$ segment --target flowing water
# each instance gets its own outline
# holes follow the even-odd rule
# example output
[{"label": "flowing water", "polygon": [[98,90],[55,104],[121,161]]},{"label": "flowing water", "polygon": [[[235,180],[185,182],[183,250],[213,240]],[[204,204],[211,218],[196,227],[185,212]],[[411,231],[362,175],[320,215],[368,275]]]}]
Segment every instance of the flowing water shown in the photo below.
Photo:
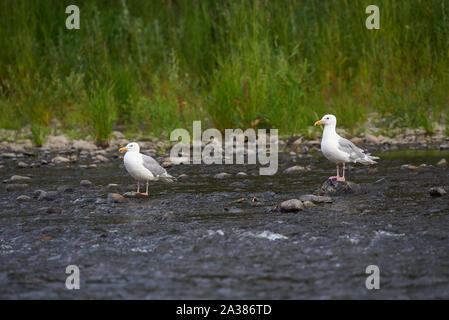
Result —
[{"label": "flowing water", "polygon": [[[363,193],[335,198],[333,203],[308,207],[297,213],[283,213],[276,208],[282,201],[313,193],[329,175],[334,175],[334,167],[320,156],[297,159],[296,165],[311,165],[313,171],[285,176],[282,171],[293,164],[287,154],[281,158],[278,174],[271,176],[259,176],[256,166],[181,165],[167,169],[174,176],[184,173],[190,177],[171,184],[156,182],[150,186],[150,197],[121,204],[107,204],[108,183],[118,183],[118,193],[134,190],[136,184],[126,173],[118,158],[112,164],[92,169],[79,169],[75,164],[71,167],[49,167],[15,170],[7,162],[0,172],[2,180],[16,174],[32,176],[29,190],[6,193],[5,186],[0,186],[0,298],[75,299],[133,298],[142,299],[345,299],[449,298],[449,197],[432,198],[429,194],[429,187],[448,185],[449,169],[431,167],[418,173],[399,169],[402,164],[433,164],[449,154],[441,152],[384,153],[375,171],[357,164],[347,171],[347,179],[362,185]],[[74,186],[74,192],[63,193],[54,201],[15,202],[16,196],[23,194],[31,195],[35,189],[54,190],[61,185]],[[367,290],[365,286],[367,265],[378,265],[380,272],[380,290]],[[68,290],[65,285],[67,265],[77,265],[80,271],[80,290]],[[230,179],[217,180],[212,177],[223,170],[234,175]],[[81,179],[88,179],[94,183],[91,187],[78,186]],[[248,173],[248,177],[234,177],[239,170]]]}]

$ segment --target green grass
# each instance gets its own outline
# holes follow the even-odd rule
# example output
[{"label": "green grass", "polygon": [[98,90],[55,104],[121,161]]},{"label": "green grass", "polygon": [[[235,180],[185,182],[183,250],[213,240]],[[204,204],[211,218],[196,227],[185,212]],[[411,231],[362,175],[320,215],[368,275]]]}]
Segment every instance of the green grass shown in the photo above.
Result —
[{"label": "green grass", "polygon": [[167,138],[170,131],[177,127],[191,128],[191,120],[203,120],[203,127],[231,128],[256,126],[260,128],[278,128],[281,135],[300,133],[310,134],[307,128],[325,113],[334,113],[343,127],[354,131],[365,121],[370,112],[377,112],[389,126],[423,128],[430,134],[434,133],[437,121],[449,127],[446,114],[449,107],[449,5],[446,0],[380,0],[376,3],[380,9],[380,30],[366,30],[365,25],[365,8],[372,2],[363,0],[291,0],[277,1],[259,0],[237,1],[214,0],[170,1],[84,1],[79,3],[81,14],[81,30],[65,29],[65,8],[70,2],[57,0],[6,0],[0,2],[0,82],[0,127],[14,129],[30,125],[34,128],[33,139],[37,145],[56,119],[60,130],[80,136],[92,135],[99,145],[106,145],[114,128],[124,128],[128,135],[159,135]]}]

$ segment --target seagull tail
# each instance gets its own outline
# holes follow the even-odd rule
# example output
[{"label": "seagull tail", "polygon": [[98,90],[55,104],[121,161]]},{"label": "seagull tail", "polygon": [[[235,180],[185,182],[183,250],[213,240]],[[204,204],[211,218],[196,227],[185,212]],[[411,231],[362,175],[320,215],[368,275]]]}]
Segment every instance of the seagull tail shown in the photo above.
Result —
[{"label": "seagull tail", "polygon": [[172,176],[167,173],[162,174],[160,177],[159,177],[162,181],[171,183],[177,180],[176,178]]},{"label": "seagull tail", "polygon": [[365,165],[372,164],[376,164],[377,162],[373,160],[377,160],[381,158],[374,156],[369,155],[371,154],[365,154],[365,157],[361,159],[358,161],[356,161]]}]

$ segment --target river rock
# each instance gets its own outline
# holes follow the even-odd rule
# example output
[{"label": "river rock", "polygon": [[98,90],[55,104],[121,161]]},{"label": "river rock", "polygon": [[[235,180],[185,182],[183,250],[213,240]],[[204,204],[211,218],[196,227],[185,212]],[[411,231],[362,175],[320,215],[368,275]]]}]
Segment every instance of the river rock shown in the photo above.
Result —
[{"label": "river rock", "polygon": [[81,180],[80,182],[80,186],[87,187],[92,185],[92,182],[88,180]]},{"label": "river rock", "polygon": [[319,196],[311,194],[307,194],[299,197],[299,201],[300,200],[303,202],[310,201],[308,202],[319,203],[332,203],[333,201],[331,197],[325,196]]},{"label": "river rock", "polygon": [[447,194],[446,190],[442,187],[432,187],[429,191],[430,195],[433,197],[440,197]]},{"label": "river rock", "polygon": [[305,207],[314,207],[317,205],[313,203],[314,202],[308,201],[304,201],[303,204]]},{"label": "river rock", "polygon": [[436,165],[439,167],[446,167],[447,165],[447,160],[444,158],[442,158]]},{"label": "river rock", "polygon": [[28,164],[22,161],[20,161],[17,163],[17,167],[20,168],[27,168],[28,166]]},{"label": "river rock", "polygon": [[247,177],[248,175],[244,172],[239,172],[235,175],[238,177]]},{"label": "river rock", "polygon": [[56,191],[52,191],[44,192],[46,191],[42,192],[41,192],[38,198],[39,201],[45,200],[49,201],[53,201],[57,199],[58,197],[58,192]]},{"label": "river rock", "polygon": [[449,144],[444,144],[440,145],[440,150],[442,151],[449,150]]},{"label": "river rock", "polygon": [[378,145],[380,142],[379,138],[375,136],[370,134],[366,134],[365,137],[365,138],[368,143]]},{"label": "river rock", "polygon": [[417,171],[423,169],[421,168],[420,167],[408,164],[403,164],[405,165],[401,165],[400,169],[402,170]]},{"label": "river rock", "polygon": [[357,193],[361,191],[361,189],[360,185],[354,183],[349,181],[338,181],[335,179],[328,179],[323,183],[321,187],[318,191],[318,195],[323,196],[339,196],[341,195]]},{"label": "river rock", "polygon": [[55,164],[67,163],[71,162],[71,160],[65,157],[61,156],[57,156],[55,157],[50,161]]},{"label": "river rock", "polygon": [[38,209],[37,210],[38,213],[61,213],[62,209],[60,207],[52,206],[50,207],[42,207]]},{"label": "river rock", "polygon": [[229,178],[232,176],[228,173],[224,172],[220,173],[219,173],[215,175],[214,176],[215,179],[224,179]]},{"label": "river rock", "polygon": [[1,154],[2,158],[16,158],[16,154],[14,153],[3,153]]},{"label": "river rock", "polygon": [[301,166],[293,166],[289,168],[288,168],[283,171],[284,174],[294,174],[307,171],[309,170],[305,167]]},{"label": "river rock", "polygon": [[33,199],[30,197],[25,195],[21,195],[17,197],[16,200],[16,201],[21,202],[25,202],[30,201]]},{"label": "river rock", "polygon": [[281,211],[286,212],[297,212],[303,209],[303,204],[300,200],[296,199],[289,199],[291,200],[287,200],[281,203],[280,206]]},{"label": "river rock", "polygon": [[71,144],[69,139],[66,135],[53,136],[49,135],[51,136],[48,136],[46,141],[42,147],[43,149],[60,150],[64,150],[70,148]]},{"label": "river rock", "polygon": [[73,147],[78,150],[89,151],[98,149],[97,148],[97,147],[94,143],[82,140],[74,140],[73,143]]},{"label": "river rock", "polygon": [[186,174],[182,174],[178,176],[177,179],[182,180],[184,180],[188,178],[188,175]]},{"label": "river rock", "polygon": [[14,175],[7,181],[12,182],[18,182],[27,181],[31,180],[31,178],[26,176]]},{"label": "river rock", "polygon": [[125,203],[130,201],[123,196],[117,193],[109,193],[107,197],[107,202],[110,203]]},{"label": "river rock", "polygon": [[105,163],[110,161],[108,158],[103,155],[100,154],[96,156],[96,159],[100,161],[100,162],[104,162]]},{"label": "river rock", "polygon": [[111,183],[107,185],[106,188],[109,189],[115,189],[121,187],[117,184]]},{"label": "river rock", "polygon": [[6,190],[10,192],[16,191],[23,190],[27,189],[29,186],[28,184],[7,184],[6,186]]}]

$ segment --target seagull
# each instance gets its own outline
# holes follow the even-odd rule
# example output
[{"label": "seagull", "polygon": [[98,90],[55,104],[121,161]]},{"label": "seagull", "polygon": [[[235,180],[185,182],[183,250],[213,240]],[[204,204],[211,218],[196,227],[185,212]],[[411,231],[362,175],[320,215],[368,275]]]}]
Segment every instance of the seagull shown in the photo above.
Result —
[{"label": "seagull", "polygon": [[[322,124],[324,124],[324,129],[321,144],[321,151],[326,158],[332,162],[336,163],[337,171],[337,176],[328,177],[331,179],[337,179],[337,181],[345,181],[345,163],[349,162],[358,163],[356,162],[366,165],[371,164],[375,164],[378,157],[372,156],[368,153],[365,154],[365,151],[359,148],[353,143],[337,134],[336,129],[337,118],[333,115],[329,114],[324,116],[321,120],[315,122],[315,126]],[[343,176],[339,177],[339,164],[343,164]]]},{"label": "seagull", "polygon": [[147,196],[148,196],[148,187],[149,181],[154,181],[161,180],[167,182],[173,182],[175,178],[168,174],[166,170],[158,164],[156,160],[149,156],[140,153],[140,146],[135,142],[131,142],[125,147],[119,149],[120,152],[126,151],[124,158],[124,164],[126,169],[130,175],[138,181],[137,193],[140,193],[140,181],[146,181],[146,193],[141,194]]}]

